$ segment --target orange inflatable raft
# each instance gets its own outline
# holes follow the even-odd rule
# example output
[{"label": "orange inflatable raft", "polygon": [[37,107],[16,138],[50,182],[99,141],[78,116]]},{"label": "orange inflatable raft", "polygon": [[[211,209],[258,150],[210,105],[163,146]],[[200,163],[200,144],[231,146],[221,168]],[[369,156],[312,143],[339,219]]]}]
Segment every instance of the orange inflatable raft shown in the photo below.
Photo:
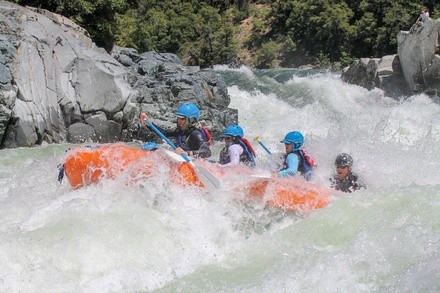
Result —
[{"label": "orange inflatable raft", "polygon": [[223,182],[224,182],[224,188],[239,195],[245,195],[245,199],[255,199],[259,201],[263,201],[266,206],[268,206],[296,212],[307,212],[311,210],[322,208],[329,204],[333,190],[316,183],[302,179],[294,178],[280,178],[275,175],[267,174],[267,171],[253,169],[242,165],[226,168],[218,168],[215,164],[211,164],[205,161],[198,164],[202,165]]},{"label": "orange inflatable raft", "polygon": [[[64,164],[64,172],[71,186],[75,189],[97,183],[104,179],[112,179],[124,172],[129,172],[130,178],[139,178],[153,176],[157,167],[166,164],[166,171],[173,181],[183,185],[194,185],[204,188],[203,184],[199,179],[197,172],[192,165],[184,161],[170,158],[169,154],[164,152],[160,149],[156,151],[147,151],[134,147],[122,144],[109,144],[96,147],[80,147],[70,150]],[[243,195],[247,198],[261,200],[268,206],[293,211],[306,211],[326,207],[330,201],[331,190],[314,183],[292,178],[262,178],[252,177],[252,170],[243,166],[235,169],[221,170],[217,169],[216,165],[205,162],[199,162],[214,175],[227,183],[231,177],[239,178],[238,187],[232,187],[233,191]]]},{"label": "orange inflatable raft", "polygon": [[325,207],[329,204],[332,190],[321,186],[315,183],[293,178],[272,178],[268,179],[261,179],[250,183],[246,189],[247,196],[263,200],[267,206],[275,207],[297,212],[306,212]]},{"label": "orange inflatable raft", "polygon": [[157,164],[167,164],[169,167],[169,173],[176,181],[184,185],[189,183],[203,188],[203,184],[199,180],[196,172],[192,166],[185,162],[170,160],[168,156],[161,156],[161,151],[153,152],[122,144],[110,144],[94,147],[78,147],[70,150],[64,164],[64,172],[71,186],[75,189],[97,183],[104,179],[110,179],[114,178],[129,168],[133,179],[141,176],[148,177],[152,175]]},{"label": "orange inflatable raft", "polygon": [[138,160],[149,155],[149,152],[133,147],[128,146],[121,144],[113,144],[111,145],[105,145],[97,147],[80,147],[70,150],[69,154],[64,163],[64,172],[71,186],[76,189],[80,187],[98,183],[102,178],[113,178],[117,175],[126,170],[129,165]]}]

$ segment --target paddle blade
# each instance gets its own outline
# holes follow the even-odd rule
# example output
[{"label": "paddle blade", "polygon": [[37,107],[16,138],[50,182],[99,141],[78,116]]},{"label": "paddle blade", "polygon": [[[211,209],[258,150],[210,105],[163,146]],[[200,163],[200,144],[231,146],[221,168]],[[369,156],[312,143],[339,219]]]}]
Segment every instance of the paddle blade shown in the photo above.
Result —
[{"label": "paddle blade", "polygon": [[[210,171],[205,168],[201,166],[195,165],[191,160],[188,164],[182,156],[168,150],[162,149],[167,156],[172,160],[176,162],[185,163],[185,167],[186,173],[190,175],[184,175],[185,180],[190,183],[194,183],[196,180],[195,178],[197,177],[203,185],[212,191],[216,190],[221,188],[219,179],[216,178]],[[186,170],[190,167],[193,170]],[[180,170],[178,171],[181,173],[184,171]],[[195,171],[195,174],[192,172]],[[195,177],[193,176],[198,175]]]},{"label": "paddle blade", "polygon": [[205,186],[211,190],[216,190],[221,188],[220,181],[209,171],[203,167],[201,166],[194,165],[197,171],[198,171],[199,177],[202,182]]}]

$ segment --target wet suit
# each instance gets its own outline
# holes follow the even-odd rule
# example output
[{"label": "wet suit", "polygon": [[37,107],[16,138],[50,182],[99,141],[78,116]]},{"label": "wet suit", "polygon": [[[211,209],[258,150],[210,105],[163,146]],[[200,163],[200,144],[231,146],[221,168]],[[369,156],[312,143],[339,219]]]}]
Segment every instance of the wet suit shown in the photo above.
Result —
[{"label": "wet suit", "polygon": [[366,188],[362,180],[361,180],[357,174],[353,173],[350,171],[347,175],[343,180],[340,180],[336,175],[332,178],[330,179],[332,184],[331,187],[341,191],[350,193],[356,190],[358,190],[362,188]]},{"label": "wet suit", "polygon": [[190,151],[195,158],[207,158],[211,156],[211,152],[208,141],[205,136],[200,129],[195,128],[194,126],[190,126],[184,131],[177,127],[176,129],[172,130],[163,130],[155,125],[156,127],[160,129],[163,134],[168,137],[174,137],[177,141],[176,145],[189,153]]}]

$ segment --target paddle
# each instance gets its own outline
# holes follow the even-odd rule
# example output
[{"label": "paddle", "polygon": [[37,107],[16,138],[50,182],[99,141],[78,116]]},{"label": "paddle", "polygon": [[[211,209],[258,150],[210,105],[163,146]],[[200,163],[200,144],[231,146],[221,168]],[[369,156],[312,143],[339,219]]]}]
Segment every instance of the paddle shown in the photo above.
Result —
[{"label": "paddle", "polygon": [[257,141],[264,149],[268,154],[272,154],[270,150],[266,147],[264,143],[260,141],[260,137],[258,136],[257,135],[254,139],[254,141]]},{"label": "paddle", "polygon": [[[211,190],[216,190],[220,188],[220,181],[211,173],[206,169],[200,166],[196,166],[190,159],[186,154],[182,153],[183,154],[180,154],[183,159],[194,167],[198,174],[201,181],[205,186]],[[178,147],[169,139],[151,122],[147,119],[144,119],[144,120],[150,128],[171,146],[174,150]]]},{"label": "paddle", "polygon": [[[268,154],[272,155],[272,153],[269,149],[264,143],[260,141],[260,137],[258,136],[257,135],[254,139],[254,141],[257,141],[263,148]],[[254,175],[251,177],[260,178],[271,178],[271,175],[266,174],[262,174],[260,175]]]}]

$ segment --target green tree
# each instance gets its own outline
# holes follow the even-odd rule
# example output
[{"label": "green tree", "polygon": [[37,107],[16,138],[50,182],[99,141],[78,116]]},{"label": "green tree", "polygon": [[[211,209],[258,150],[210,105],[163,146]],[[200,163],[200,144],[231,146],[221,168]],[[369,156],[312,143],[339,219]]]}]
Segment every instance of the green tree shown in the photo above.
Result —
[{"label": "green tree", "polygon": [[420,6],[412,1],[372,0],[363,0],[356,6],[351,7],[356,10],[356,15],[355,24],[357,32],[353,42],[357,44],[352,53],[358,56],[380,56],[395,53],[397,49],[397,43],[396,36],[399,31],[409,29],[419,14]]},{"label": "green tree", "polygon": [[274,61],[277,59],[278,55],[278,44],[273,41],[269,41],[265,43],[264,43],[258,51],[257,49],[257,51],[254,62],[254,66],[261,69],[265,68],[269,68],[273,66],[274,65]]},{"label": "green tree", "polygon": [[311,2],[291,0],[276,4],[271,14],[278,19],[274,20],[275,30],[281,34],[286,31],[286,38],[289,44],[288,48],[294,48],[290,45],[295,43],[295,48],[300,51],[305,50],[305,54],[316,56],[319,54],[325,54],[332,61],[337,61],[344,54],[351,51],[352,47],[352,40],[355,33],[355,27],[350,23],[353,13],[349,7],[344,3],[333,3],[338,1],[315,0]]},{"label": "green tree", "polygon": [[50,11],[60,14],[71,19],[88,31],[94,41],[100,46],[108,50],[111,49],[115,41],[114,32],[117,22],[116,18],[117,14],[125,12],[128,8],[137,6],[137,0],[52,0],[16,0],[13,2],[23,5],[28,5],[49,10]]},{"label": "green tree", "polygon": [[[68,17],[87,30],[97,45],[110,50],[114,44],[135,48],[142,52],[152,50],[177,54],[188,64],[206,67],[221,63],[228,63],[236,59],[240,49],[235,38],[241,19],[252,15],[254,28],[252,35],[243,42],[243,48],[255,56],[255,65],[261,67],[275,66],[275,64],[296,65],[312,62],[322,64],[338,61],[344,64],[355,58],[364,57],[378,57],[397,52],[396,34],[402,30],[409,30],[419,15],[421,6],[425,5],[430,9],[432,18],[440,18],[440,2],[436,0],[417,2],[410,0],[11,0],[15,3],[43,8]],[[281,63],[274,60],[281,59]]]},{"label": "green tree", "polygon": [[238,50],[236,41],[234,38],[234,29],[231,21],[231,17],[226,14],[218,15],[212,7],[206,6],[201,9],[198,13],[198,21],[195,27],[196,36],[184,43],[180,51],[183,56],[188,60],[187,64],[194,65],[199,65],[203,67],[210,67],[216,64],[222,64],[231,62],[235,57]]},{"label": "green tree", "polygon": [[348,7],[345,3],[335,4],[331,4],[324,0],[323,3],[313,6],[313,11],[315,14],[310,16],[306,31],[311,42],[302,42],[307,49],[307,51],[314,55],[324,52],[328,55],[331,61],[335,61],[339,60],[343,52],[351,51],[352,45],[351,41],[355,32],[355,28],[350,24],[350,20],[353,15],[352,11]]},{"label": "green tree", "polygon": [[[182,2],[177,0],[163,1],[151,1],[142,0],[138,10],[128,12],[118,17],[119,30],[115,33],[120,46],[130,46],[142,51],[149,51],[168,52],[177,54],[189,65],[198,65],[202,67],[209,67],[215,64],[228,63],[235,59],[238,51],[238,46],[234,36],[236,31],[233,25],[234,9],[229,9],[219,14],[218,9],[202,2],[194,1]],[[134,29],[123,29],[122,24],[133,25]]]}]

